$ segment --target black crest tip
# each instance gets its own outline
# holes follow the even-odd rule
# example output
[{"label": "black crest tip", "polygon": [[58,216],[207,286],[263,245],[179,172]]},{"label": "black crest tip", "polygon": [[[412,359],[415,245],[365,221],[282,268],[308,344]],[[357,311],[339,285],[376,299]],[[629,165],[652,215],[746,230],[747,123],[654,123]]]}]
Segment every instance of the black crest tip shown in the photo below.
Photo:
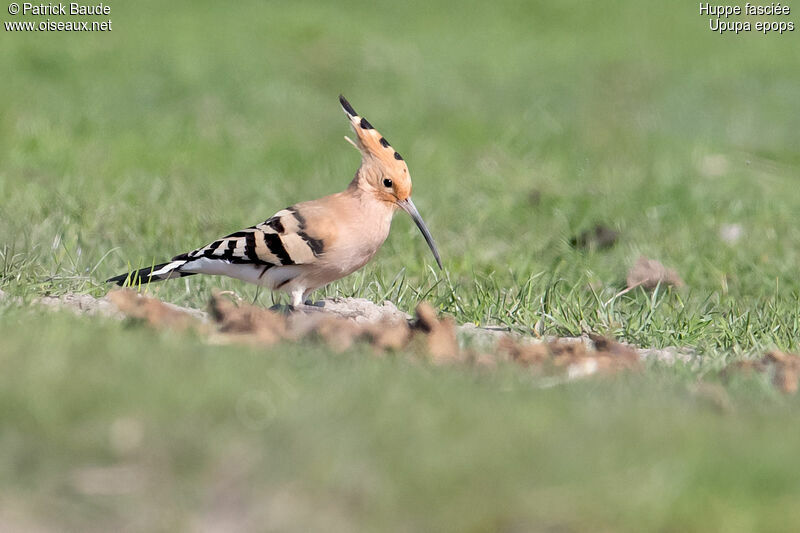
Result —
[{"label": "black crest tip", "polygon": [[360,123],[360,127],[363,129],[374,129],[372,125],[364,118],[362,116]]},{"label": "black crest tip", "polygon": [[352,117],[358,116],[356,112],[351,105],[344,96],[340,94],[339,99],[341,105],[345,112]]}]

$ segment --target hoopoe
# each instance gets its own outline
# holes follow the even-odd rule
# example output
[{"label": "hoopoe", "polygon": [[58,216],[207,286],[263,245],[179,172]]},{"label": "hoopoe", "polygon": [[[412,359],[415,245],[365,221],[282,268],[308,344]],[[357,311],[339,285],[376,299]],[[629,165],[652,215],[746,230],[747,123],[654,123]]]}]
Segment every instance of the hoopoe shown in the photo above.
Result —
[{"label": "hoopoe", "polygon": [[288,293],[293,307],[303,304],[311,292],[358,270],[371,260],[388,236],[393,215],[399,208],[409,214],[419,228],[432,252],[440,269],[442,265],[436,245],[426,225],[411,199],[412,184],[408,168],[402,157],[366,119],[358,115],[348,101],[340,95],[340,104],[355,134],[355,140],[344,138],[361,152],[361,164],[350,184],[344,191],[315,200],[299,203],[280,211],[265,221],[217,240],[208,245],[174,257],[171,261],[107,279],[119,285],[154,282],[197,274],[223,275]]}]

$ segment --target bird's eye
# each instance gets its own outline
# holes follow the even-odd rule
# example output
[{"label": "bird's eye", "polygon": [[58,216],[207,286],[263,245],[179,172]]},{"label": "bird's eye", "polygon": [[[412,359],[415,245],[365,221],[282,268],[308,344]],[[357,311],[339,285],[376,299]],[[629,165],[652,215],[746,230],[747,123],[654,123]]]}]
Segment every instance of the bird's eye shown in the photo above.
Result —
[{"label": "bird's eye", "polygon": [[392,180],[388,178],[387,178],[383,180],[383,185],[388,188],[391,188],[393,184]]}]

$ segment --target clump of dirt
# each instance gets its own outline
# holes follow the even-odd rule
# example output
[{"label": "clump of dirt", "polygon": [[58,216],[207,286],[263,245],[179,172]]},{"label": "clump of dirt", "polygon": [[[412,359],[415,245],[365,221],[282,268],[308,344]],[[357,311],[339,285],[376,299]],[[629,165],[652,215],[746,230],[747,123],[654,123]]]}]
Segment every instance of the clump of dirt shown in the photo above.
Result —
[{"label": "clump of dirt", "polygon": [[462,360],[462,356],[456,335],[455,323],[452,317],[439,318],[431,305],[426,302],[420,302],[416,308],[416,319],[413,325],[414,331],[419,332],[425,335],[427,350],[435,363],[447,363]]},{"label": "clump of dirt", "polygon": [[771,351],[765,355],[762,361],[767,367],[771,366],[773,370],[772,380],[774,385],[784,393],[793,395],[797,393],[798,389],[798,381],[800,378],[800,356],[789,354],[779,351]]},{"label": "clump of dirt", "polygon": [[131,290],[120,290],[109,293],[109,299],[124,315],[142,321],[151,327],[180,329],[194,328],[207,334],[210,341],[217,343],[240,343],[269,346],[282,342],[295,342],[305,339],[317,339],[339,353],[359,342],[368,343],[377,355],[390,351],[404,351],[421,354],[438,364],[460,363],[473,364],[482,368],[493,368],[501,361],[510,361],[532,369],[539,373],[564,374],[571,379],[598,373],[606,374],[639,368],[639,355],[633,348],[600,336],[590,336],[586,343],[579,339],[555,339],[548,342],[531,342],[508,335],[501,336],[492,349],[479,353],[459,346],[455,321],[449,316],[440,317],[428,302],[420,302],[412,320],[399,319],[395,312],[379,314],[376,321],[358,321],[354,317],[345,318],[341,312],[329,312],[322,308],[288,315],[232,300],[221,293],[214,293],[209,304],[209,315],[213,325],[204,330],[200,327],[203,323],[189,314],[153,298],[142,296]]},{"label": "clump of dirt", "polygon": [[510,337],[502,338],[497,347],[499,353],[507,356],[510,360],[527,367],[532,367],[540,371],[551,373],[565,369],[568,377],[575,378],[597,373],[612,374],[627,370],[638,370],[642,367],[638,352],[633,348],[602,336],[590,334],[588,343],[580,339],[556,339],[540,342],[521,342]]},{"label": "clump of dirt", "polygon": [[125,316],[142,321],[154,328],[163,328],[179,330],[185,330],[191,328],[198,328],[203,324],[190,314],[155,298],[145,296],[129,289],[110,291],[107,298]]},{"label": "clump of dirt", "polygon": [[497,348],[499,355],[507,357],[510,360],[524,366],[541,365],[551,357],[551,353],[547,342],[520,342],[514,339],[510,336],[505,336],[498,341]]},{"label": "clump of dirt", "polygon": [[654,289],[659,285],[665,285],[681,287],[685,284],[675,270],[666,267],[656,260],[640,256],[632,268],[628,271],[627,278],[627,287],[630,289],[640,286],[648,290]]},{"label": "clump of dirt", "polygon": [[221,335],[217,340],[237,340],[257,344],[272,345],[286,338],[288,329],[286,317],[278,313],[269,310],[248,305],[240,306],[216,292],[212,295],[209,305],[209,314],[216,324]]},{"label": "clump of dirt", "polygon": [[292,323],[306,322],[307,324],[301,326],[309,335],[314,336],[326,343],[330,348],[337,352],[344,352],[353,346],[359,339],[363,332],[363,327],[352,321],[338,317],[324,316],[319,316],[297,315]]},{"label": "clump of dirt", "polygon": [[723,378],[730,378],[733,374],[747,375],[763,373],[770,373],[772,384],[779,390],[788,395],[793,395],[798,392],[800,377],[800,356],[779,351],[773,350],[764,355],[761,359],[755,360],[736,361],[727,366],[722,372]]},{"label": "clump of dirt", "polygon": [[[398,352],[424,357],[437,364],[463,364],[489,370],[504,362],[516,363],[538,374],[557,375],[573,379],[597,373],[607,374],[639,368],[641,355],[636,349],[601,336],[551,339],[544,341],[513,335],[503,328],[479,328],[473,325],[458,326],[452,317],[439,315],[429,303],[423,301],[417,306],[414,317],[410,317],[389,303],[378,305],[354,299],[325,300],[321,306],[307,306],[289,315],[237,301],[220,292],[214,293],[210,300],[208,313],[167,303],[129,289],[113,290],[103,299],[70,295],[39,302],[52,308],[65,308],[84,314],[98,314],[131,319],[157,329],[192,330],[212,343],[273,346],[279,343],[315,339],[340,353],[359,343],[370,345],[376,355]],[[797,367],[782,362],[781,379],[789,383],[794,375],[796,389]],[[464,348],[459,341],[459,333],[472,348]]]},{"label": "clump of dirt", "polygon": [[373,347],[380,351],[386,350],[399,351],[407,346],[412,336],[412,332],[407,321],[385,320],[365,328],[366,335]]},{"label": "clump of dirt", "polygon": [[361,322],[353,318],[344,318],[341,311],[330,312],[323,310],[305,312],[297,312],[289,315],[241,303],[237,304],[219,293],[214,293],[210,303],[210,315],[218,326],[217,342],[245,342],[256,344],[272,345],[281,341],[297,341],[307,337],[319,339],[337,352],[345,351],[359,341],[366,341],[379,351],[404,349],[410,339],[410,328],[406,321],[390,318],[392,314],[378,314],[381,318],[374,322]]}]

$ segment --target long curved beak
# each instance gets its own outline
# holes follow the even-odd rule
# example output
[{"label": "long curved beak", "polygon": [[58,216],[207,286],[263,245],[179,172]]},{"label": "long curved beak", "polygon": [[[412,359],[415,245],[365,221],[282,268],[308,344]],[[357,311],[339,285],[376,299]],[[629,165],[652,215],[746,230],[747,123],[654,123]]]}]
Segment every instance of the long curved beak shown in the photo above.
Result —
[{"label": "long curved beak", "polygon": [[423,235],[435,258],[440,269],[443,269],[438,250],[432,236],[412,200],[409,198],[405,200],[398,200],[396,204],[409,214]]}]

